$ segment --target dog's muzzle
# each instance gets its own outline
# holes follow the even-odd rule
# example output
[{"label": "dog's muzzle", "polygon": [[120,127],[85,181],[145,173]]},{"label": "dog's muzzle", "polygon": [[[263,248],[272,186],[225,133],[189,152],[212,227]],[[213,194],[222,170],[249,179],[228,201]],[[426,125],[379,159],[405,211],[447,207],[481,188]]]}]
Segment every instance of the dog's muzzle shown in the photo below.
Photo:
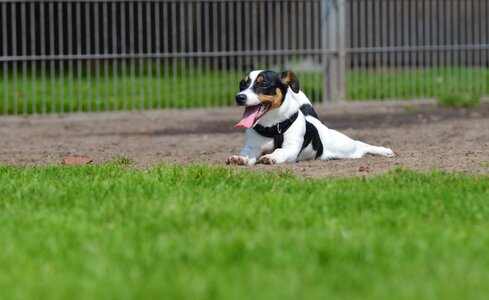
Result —
[{"label": "dog's muzzle", "polygon": [[244,106],[246,104],[247,96],[244,94],[237,94],[236,97],[236,101],[237,105],[242,106]]}]

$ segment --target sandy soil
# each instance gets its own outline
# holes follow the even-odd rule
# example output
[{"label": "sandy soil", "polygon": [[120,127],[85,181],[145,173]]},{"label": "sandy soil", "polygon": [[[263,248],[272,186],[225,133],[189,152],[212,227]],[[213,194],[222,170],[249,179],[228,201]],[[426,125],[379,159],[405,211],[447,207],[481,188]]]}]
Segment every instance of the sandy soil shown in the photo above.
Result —
[{"label": "sandy soil", "polygon": [[[244,141],[244,132],[233,128],[233,124],[241,117],[242,108],[234,108],[180,111],[170,110],[163,111],[81,114],[53,116],[0,117],[0,163],[18,165],[60,164],[63,157],[78,155],[90,157],[97,163],[109,160],[118,155],[134,159],[139,167],[150,166],[161,162],[180,163],[208,163],[212,165],[223,165],[227,157],[238,152]],[[265,170],[291,170],[297,174],[305,177],[368,175],[384,173],[398,166],[424,171],[432,169],[453,170],[475,174],[489,174],[489,107],[487,103],[476,109],[438,108],[431,103],[415,104],[407,102],[392,103],[348,104],[316,107],[321,119],[328,127],[337,129],[353,138],[372,144],[391,147],[399,156],[394,158],[370,156],[355,160],[311,161],[274,166],[235,167],[242,169]]]}]

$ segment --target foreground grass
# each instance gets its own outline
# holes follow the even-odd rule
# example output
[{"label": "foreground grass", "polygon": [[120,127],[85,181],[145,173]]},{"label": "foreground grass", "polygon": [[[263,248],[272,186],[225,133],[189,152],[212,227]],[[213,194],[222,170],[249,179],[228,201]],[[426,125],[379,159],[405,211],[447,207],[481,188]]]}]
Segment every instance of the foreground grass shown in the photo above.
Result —
[{"label": "foreground grass", "polygon": [[0,167],[0,298],[139,299],[143,298],[194,299],[484,299],[489,291],[489,178],[453,175],[436,172],[427,175],[401,170],[375,178],[303,180],[287,174],[270,175],[239,172],[223,168],[163,166],[147,170],[133,170],[115,163],[99,166],[26,168]]},{"label": "foreground grass", "polygon": [[[73,70],[71,78],[67,69],[61,74],[54,72],[45,74],[28,72],[22,73],[19,65],[16,73],[0,73],[4,83],[0,85],[0,97],[5,98],[0,103],[0,113],[9,114],[23,114],[56,112],[122,110],[166,108],[212,107],[234,105],[239,81],[249,70],[217,71],[185,68],[167,69],[162,68],[156,72],[154,65],[150,70],[145,64],[142,68],[128,66],[122,71],[120,64],[116,69],[110,68],[87,71],[83,64],[81,71]],[[486,68],[462,67],[453,66],[442,68],[349,70],[346,80],[346,98],[355,101],[378,99],[409,99],[426,98],[455,99],[457,103],[468,97],[476,99],[483,95],[489,95],[489,73]],[[321,72],[298,72],[301,88],[314,103],[323,100],[323,76]]]}]

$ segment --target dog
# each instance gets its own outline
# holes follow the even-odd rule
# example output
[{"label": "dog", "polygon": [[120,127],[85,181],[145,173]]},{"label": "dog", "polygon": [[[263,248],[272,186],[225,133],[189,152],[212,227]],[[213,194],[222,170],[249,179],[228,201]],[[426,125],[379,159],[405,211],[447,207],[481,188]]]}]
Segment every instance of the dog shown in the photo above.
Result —
[{"label": "dog", "polygon": [[292,71],[285,71],[281,73],[265,70],[255,70],[247,74],[239,83],[239,92],[236,96],[236,105],[245,107],[242,119],[233,127],[238,128],[246,128],[246,142],[239,155],[230,156],[227,160],[226,164],[253,165],[257,163],[268,164],[277,164],[316,159],[322,160],[341,159],[354,159],[363,157],[366,153],[390,157],[396,156],[394,152],[389,148],[370,145],[360,141],[354,140],[335,130],[330,129],[321,123],[310,101],[300,89],[297,77]]}]

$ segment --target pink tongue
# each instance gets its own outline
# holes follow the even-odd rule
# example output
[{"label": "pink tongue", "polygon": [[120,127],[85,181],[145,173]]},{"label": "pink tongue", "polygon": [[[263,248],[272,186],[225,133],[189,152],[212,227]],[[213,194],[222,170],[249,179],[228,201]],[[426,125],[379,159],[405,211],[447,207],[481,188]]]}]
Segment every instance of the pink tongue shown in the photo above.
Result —
[{"label": "pink tongue", "polygon": [[233,127],[238,128],[250,128],[252,127],[255,120],[255,118],[258,113],[260,109],[260,105],[256,105],[254,106],[250,106],[246,107],[241,120]]}]

